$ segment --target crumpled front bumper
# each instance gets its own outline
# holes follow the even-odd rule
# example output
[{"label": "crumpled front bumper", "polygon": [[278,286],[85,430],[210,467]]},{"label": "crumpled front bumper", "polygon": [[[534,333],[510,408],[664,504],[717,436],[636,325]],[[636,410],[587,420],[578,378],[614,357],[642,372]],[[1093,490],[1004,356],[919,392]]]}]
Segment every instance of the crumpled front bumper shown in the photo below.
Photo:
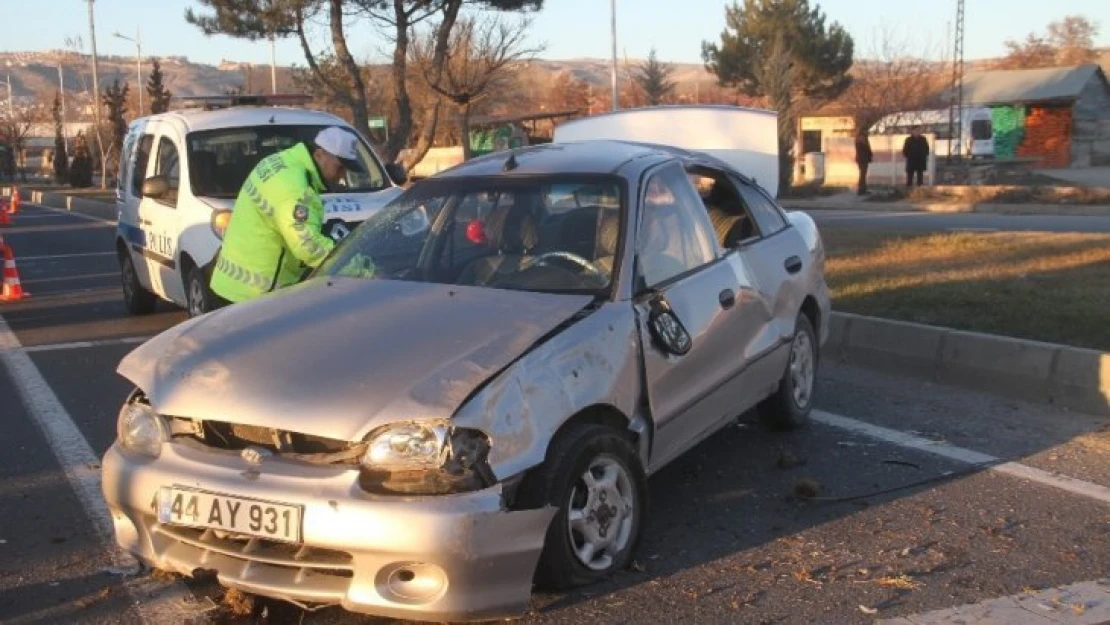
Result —
[{"label": "crumpled front bumper", "polygon": [[[357,486],[357,469],[322,466],[270,457],[254,470],[235,452],[197,448],[179,443],[165,444],[158,460],[123,451],[117,443],[108,450],[103,460],[103,492],[113,518],[117,543],[151,566],[191,576],[196,569],[215,570],[222,585],[309,606],[338,605],[350,611],[399,618],[434,620],[485,620],[515,616],[527,609],[533,575],[554,508],[508,512],[503,506],[500,485],[477,492],[441,497],[380,497],[365,493]],[[225,535],[208,530],[158,524],[155,505],[158,488],[175,485],[244,497],[304,506],[300,546]]]}]

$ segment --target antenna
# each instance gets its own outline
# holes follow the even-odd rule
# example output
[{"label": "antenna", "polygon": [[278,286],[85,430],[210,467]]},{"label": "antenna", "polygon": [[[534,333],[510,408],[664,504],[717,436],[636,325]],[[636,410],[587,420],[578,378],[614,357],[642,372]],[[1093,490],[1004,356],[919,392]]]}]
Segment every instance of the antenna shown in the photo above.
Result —
[{"label": "antenna", "polygon": [[515,157],[515,152],[511,152],[508,159],[504,162],[503,171],[510,171],[515,169],[519,166]]}]

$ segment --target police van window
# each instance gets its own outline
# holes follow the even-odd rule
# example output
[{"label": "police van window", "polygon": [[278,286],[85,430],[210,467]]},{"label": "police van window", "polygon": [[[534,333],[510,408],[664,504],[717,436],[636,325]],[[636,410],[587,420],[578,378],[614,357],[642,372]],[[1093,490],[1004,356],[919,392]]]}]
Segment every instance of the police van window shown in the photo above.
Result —
[{"label": "police van window", "polygon": [[165,177],[168,187],[167,193],[158,199],[163,203],[176,207],[180,173],[178,150],[170,139],[163,137],[159,141],[155,175]]},{"label": "police van window", "polygon": [[146,175],[150,155],[153,143],[153,135],[146,134],[142,136],[137,145],[132,173],[132,195],[137,198],[143,197],[142,188]]},{"label": "police van window", "polygon": [[755,220],[763,237],[779,232],[786,227],[786,222],[781,212],[763,192],[745,183],[737,183],[738,188],[751,215]]}]

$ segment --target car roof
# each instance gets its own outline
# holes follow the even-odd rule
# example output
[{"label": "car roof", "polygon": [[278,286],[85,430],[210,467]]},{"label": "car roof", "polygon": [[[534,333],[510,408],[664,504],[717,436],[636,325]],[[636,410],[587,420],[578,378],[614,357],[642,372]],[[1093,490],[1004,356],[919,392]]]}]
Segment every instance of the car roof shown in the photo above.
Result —
[{"label": "car roof", "polygon": [[[630,164],[638,165],[636,172],[669,160],[680,160],[684,166],[705,166],[730,172],[748,182],[752,180],[725,162],[709,154],[666,145],[607,139],[590,140],[542,144],[488,154],[470,160],[438,173],[434,177],[439,179],[490,176],[528,176],[567,173],[592,174],[616,174]],[[510,156],[515,162],[509,166]]]},{"label": "car roof", "polygon": [[199,108],[174,110],[141,118],[147,120],[157,120],[174,122],[182,126],[188,132],[262,125],[271,123],[285,125],[338,125],[349,129],[349,124],[340,118],[329,113],[313,110],[291,107],[261,106],[235,106],[235,107],[207,110]]},{"label": "car roof", "polygon": [[[487,176],[522,176],[567,173],[594,174],[614,174],[629,162],[639,159],[646,159],[651,163],[671,157],[667,154],[651,146],[611,140],[541,144],[488,154],[469,160],[436,174],[436,178]],[[514,162],[509,164],[510,156]]]}]

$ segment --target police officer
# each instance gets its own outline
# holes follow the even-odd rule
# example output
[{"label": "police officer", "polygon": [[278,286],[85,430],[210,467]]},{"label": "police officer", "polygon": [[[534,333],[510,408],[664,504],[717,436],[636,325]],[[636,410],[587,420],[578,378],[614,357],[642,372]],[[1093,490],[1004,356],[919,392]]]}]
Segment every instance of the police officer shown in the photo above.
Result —
[{"label": "police officer", "polygon": [[346,171],[364,172],[357,156],[357,140],[354,134],[337,127],[328,127],[317,134],[310,148],[303,142],[262,159],[248,177],[237,198],[210,283],[216,307],[245,301],[298,282],[305,267],[317,267],[334,247],[334,241],[321,232],[324,210],[320,193],[344,178]]}]

